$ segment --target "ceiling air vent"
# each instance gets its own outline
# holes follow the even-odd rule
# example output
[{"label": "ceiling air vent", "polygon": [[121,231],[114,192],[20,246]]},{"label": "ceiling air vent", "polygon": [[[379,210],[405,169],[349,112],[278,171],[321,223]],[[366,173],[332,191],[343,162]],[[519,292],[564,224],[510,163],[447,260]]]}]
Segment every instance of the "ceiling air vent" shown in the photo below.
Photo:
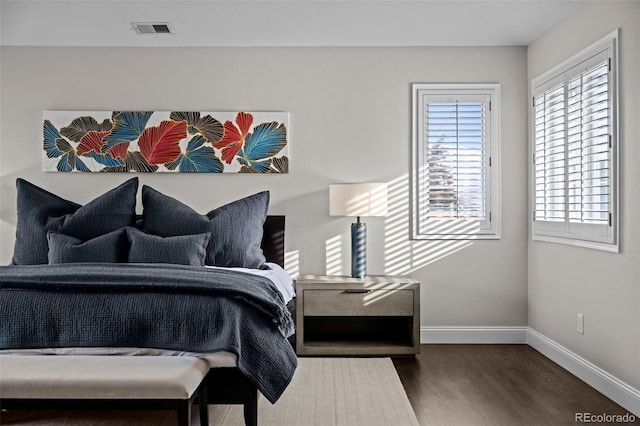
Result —
[{"label": "ceiling air vent", "polygon": [[173,31],[171,27],[168,22],[132,22],[131,24],[137,34],[173,34]]}]

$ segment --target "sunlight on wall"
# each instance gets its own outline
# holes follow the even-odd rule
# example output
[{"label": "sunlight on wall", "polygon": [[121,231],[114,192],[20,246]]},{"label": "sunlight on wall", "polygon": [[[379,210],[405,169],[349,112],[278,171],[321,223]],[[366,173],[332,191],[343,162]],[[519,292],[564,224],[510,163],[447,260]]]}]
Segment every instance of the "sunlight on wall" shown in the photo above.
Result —
[{"label": "sunlight on wall", "polygon": [[[469,246],[473,243],[467,240],[442,240],[420,241],[410,239],[411,232],[410,213],[411,208],[409,178],[407,174],[388,182],[388,214],[385,218],[384,257],[384,269],[386,274],[407,274]],[[467,226],[463,223],[454,223],[451,229]]]},{"label": "sunlight on wall", "polygon": [[[411,240],[411,205],[409,179],[409,175],[403,175],[389,182],[387,195],[388,199],[387,214],[384,218],[384,238],[383,242],[384,274],[393,275],[399,275],[408,274],[472,245],[473,241],[466,239],[428,240]],[[351,254],[350,240],[340,235],[325,240],[326,262],[326,275],[350,275],[350,266],[344,264],[343,254]],[[443,232],[472,233],[477,227],[477,223],[472,221],[444,222],[445,227],[438,228]]]},{"label": "sunlight on wall", "polygon": [[342,239],[340,235],[334,237],[329,239],[325,241],[326,251],[326,275],[345,275],[342,267],[342,252],[343,254],[341,239]]},{"label": "sunlight on wall", "polygon": [[299,250],[285,252],[284,268],[289,274],[294,280],[298,277],[300,269],[300,259]]}]

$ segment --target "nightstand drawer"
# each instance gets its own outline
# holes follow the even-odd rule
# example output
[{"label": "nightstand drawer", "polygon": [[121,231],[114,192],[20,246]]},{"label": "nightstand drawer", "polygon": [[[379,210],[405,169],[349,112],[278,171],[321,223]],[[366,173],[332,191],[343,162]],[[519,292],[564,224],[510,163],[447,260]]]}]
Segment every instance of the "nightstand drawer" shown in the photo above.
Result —
[{"label": "nightstand drawer", "polygon": [[304,315],[309,316],[414,316],[414,290],[357,289],[326,290],[321,289],[304,289]]}]

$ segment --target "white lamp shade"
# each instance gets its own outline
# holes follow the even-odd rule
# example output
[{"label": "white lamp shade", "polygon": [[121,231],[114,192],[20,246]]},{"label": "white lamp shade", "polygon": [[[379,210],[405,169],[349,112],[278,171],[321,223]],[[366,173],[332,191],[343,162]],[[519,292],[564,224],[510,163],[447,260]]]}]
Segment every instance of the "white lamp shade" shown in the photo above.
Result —
[{"label": "white lamp shade", "polygon": [[388,192],[386,183],[360,183],[358,184],[331,184],[329,188],[330,202],[330,216],[387,216],[387,204]]}]

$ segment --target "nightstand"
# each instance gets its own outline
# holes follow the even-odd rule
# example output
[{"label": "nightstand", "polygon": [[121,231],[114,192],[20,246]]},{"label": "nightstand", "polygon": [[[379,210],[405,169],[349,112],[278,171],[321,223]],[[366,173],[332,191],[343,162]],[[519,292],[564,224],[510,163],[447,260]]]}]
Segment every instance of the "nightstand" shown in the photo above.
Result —
[{"label": "nightstand", "polygon": [[403,276],[368,276],[363,279],[339,276],[301,275],[296,281],[296,351],[298,355],[373,356],[410,355],[420,353],[419,329],[420,313],[420,301],[419,282]]}]

